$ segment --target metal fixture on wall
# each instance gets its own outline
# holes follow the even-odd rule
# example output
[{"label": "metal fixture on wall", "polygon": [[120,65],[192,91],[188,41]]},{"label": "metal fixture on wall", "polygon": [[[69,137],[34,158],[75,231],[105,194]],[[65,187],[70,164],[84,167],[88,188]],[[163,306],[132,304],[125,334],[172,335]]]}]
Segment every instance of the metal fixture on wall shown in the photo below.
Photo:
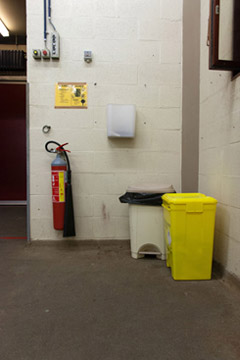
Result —
[{"label": "metal fixture on wall", "polygon": [[84,61],[88,63],[91,63],[92,61],[92,51],[84,51]]},{"label": "metal fixture on wall", "polygon": [[[45,60],[49,60],[50,58],[55,59],[59,59],[60,55],[60,37],[52,21],[51,14],[51,0],[48,0],[48,10],[47,7],[47,0],[43,0],[44,20],[44,49],[40,50],[41,49],[33,49],[33,58],[36,59],[40,60],[41,58]],[[53,31],[50,36],[51,46],[51,50],[48,48],[47,43],[47,35],[49,34],[47,31],[47,15],[49,23],[53,29]]]},{"label": "metal fixture on wall", "polygon": [[51,131],[51,126],[47,125],[44,125],[42,128],[42,132],[46,134],[49,133],[50,129]]},{"label": "metal fixture on wall", "polygon": [[42,55],[45,50],[48,54],[49,53],[49,49],[47,47],[47,20],[47,0],[44,0],[44,50],[42,50]]},{"label": "metal fixture on wall", "polygon": [[51,0],[48,0],[48,18],[49,22],[52,27],[54,31],[51,34],[51,55],[52,59],[59,59],[60,53],[60,37],[52,21],[51,16]]}]

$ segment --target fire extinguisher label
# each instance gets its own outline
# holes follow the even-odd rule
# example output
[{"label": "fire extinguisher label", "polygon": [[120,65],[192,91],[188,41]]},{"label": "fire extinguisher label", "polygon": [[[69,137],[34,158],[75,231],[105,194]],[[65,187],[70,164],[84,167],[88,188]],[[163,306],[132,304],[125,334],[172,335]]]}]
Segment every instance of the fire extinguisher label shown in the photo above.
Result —
[{"label": "fire extinguisher label", "polygon": [[65,171],[52,171],[52,196],[53,202],[65,202]]}]

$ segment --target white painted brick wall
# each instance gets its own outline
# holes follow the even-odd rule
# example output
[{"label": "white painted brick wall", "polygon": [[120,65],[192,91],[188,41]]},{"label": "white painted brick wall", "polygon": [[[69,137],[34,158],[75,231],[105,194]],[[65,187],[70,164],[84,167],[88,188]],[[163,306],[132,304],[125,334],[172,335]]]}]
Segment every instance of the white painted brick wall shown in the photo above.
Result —
[{"label": "white painted brick wall", "polygon": [[240,231],[239,227],[240,203],[240,93],[240,78],[231,82],[231,72],[219,71],[212,71],[208,70],[208,48],[206,44],[208,24],[209,8],[208,2],[201,0],[201,53],[200,96],[200,155],[199,188],[200,192],[213,196],[219,201],[217,209],[216,220],[216,230],[214,256],[216,260],[225,266],[227,270],[240,277]]},{"label": "white painted brick wall", "polygon": [[[28,51],[28,80],[30,84],[30,153],[31,239],[54,240],[62,239],[62,232],[53,230],[52,219],[50,164],[55,157],[44,150],[45,142],[52,139],[61,143],[69,142],[73,189],[77,239],[129,239],[128,205],[119,203],[118,197],[126,191],[129,185],[149,182],[172,183],[177,191],[181,190],[180,178],[181,156],[181,114],[182,0],[52,0],[52,13],[53,21],[61,37],[61,61],[35,61],[31,56],[32,48],[43,48],[43,4],[37,0],[27,0]],[[136,139],[108,139],[106,132],[106,107],[108,103],[125,104],[135,104],[137,110]],[[55,93],[55,83],[60,81],[69,82],[88,82],[88,110],[54,109]],[[83,60],[83,50],[91,50],[93,54],[93,62],[88,65]],[[51,125],[51,133],[43,134],[41,129],[46,124]]]}]

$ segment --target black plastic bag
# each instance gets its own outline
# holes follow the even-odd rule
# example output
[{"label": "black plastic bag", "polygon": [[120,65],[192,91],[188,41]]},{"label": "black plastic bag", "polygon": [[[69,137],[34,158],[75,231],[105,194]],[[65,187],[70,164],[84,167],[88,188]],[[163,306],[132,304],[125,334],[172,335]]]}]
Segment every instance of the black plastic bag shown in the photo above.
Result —
[{"label": "black plastic bag", "polygon": [[123,203],[133,204],[140,205],[162,206],[162,195],[163,197],[164,193],[140,193],[130,192],[126,192],[125,194],[120,197],[119,198],[120,202]]}]

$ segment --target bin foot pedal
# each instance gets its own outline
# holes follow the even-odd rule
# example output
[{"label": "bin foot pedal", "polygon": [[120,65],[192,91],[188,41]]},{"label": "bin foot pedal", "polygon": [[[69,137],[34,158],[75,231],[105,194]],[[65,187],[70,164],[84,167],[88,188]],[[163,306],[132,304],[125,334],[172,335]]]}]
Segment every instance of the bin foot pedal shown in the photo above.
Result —
[{"label": "bin foot pedal", "polygon": [[147,251],[141,251],[137,253],[133,252],[131,252],[131,254],[132,258],[137,259],[142,258],[146,255],[153,255],[153,256],[155,255],[157,259],[164,260],[166,260],[166,255],[162,254],[161,252]]},{"label": "bin foot pedal", "polygon": [[160,260],[166,260],[166,255],[162,254],[161,252],[151,251],[140,251],[139,254],[142,255],[156,255],[156,258]]},{"label": "bin foot pedal", "polygon": [[142,258],[145,256],[143,255],[138,253],[132,252],[131,253],[132,258],[137,259]]},{"label": "bin foot pedal", "polygon": [[143,254],[144,255],[161,255],[161,252],[156,252],[146,251],[142,251],[138,253],[141,255]]}]

